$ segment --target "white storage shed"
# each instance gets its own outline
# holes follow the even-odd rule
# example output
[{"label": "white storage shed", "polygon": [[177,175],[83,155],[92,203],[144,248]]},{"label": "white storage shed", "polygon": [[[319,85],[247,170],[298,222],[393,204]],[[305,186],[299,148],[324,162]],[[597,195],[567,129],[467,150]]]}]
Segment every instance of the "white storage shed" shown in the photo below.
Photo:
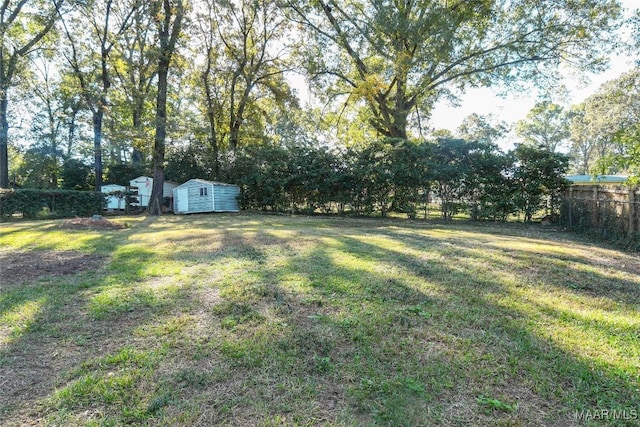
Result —
[{"label": "white storage shed", "polygon": [[106,198],[107,202],[106,209],[109,210],[121,210],[125,209],[126,205],[126,198],[123,193],[126,191],[126,187],[121,185],[113,184],[109,184],[101,186],[101,192],[107,194]]},{"label": "white storage shed", "polygon": [[[134,206],[147,207],[149,202],[153,186],[153,178],[144,176],[141,176],[130,181],[131,191],[138,194],[132,198],[135,200],[131,203]],[[178,184],[165,180],[163,187],[163,198],[173,198],[173,189],[178,186]]]},{"label": "white storage shed", "polygon": [[235,185],[198,179],[192,179],[173,189],[173,201],[174,213],[179,214],[213,212],[238,212],[239,208],[238,197],[240,193],[240,188]]}]

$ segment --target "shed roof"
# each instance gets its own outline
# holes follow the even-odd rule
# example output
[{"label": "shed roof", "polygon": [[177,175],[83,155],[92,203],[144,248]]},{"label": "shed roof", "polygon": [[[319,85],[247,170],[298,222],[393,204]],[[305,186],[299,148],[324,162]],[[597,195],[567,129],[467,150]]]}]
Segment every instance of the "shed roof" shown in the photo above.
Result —
[{"label": "shed roof", "polygon": [[130,182],[138,181],[151,180],[153,179],[153,178],[146,176],[140,176],[138,177],[130,180]]},{"label": "shed roof", "polygon": [[195,179],[191,179],[180,185],[184,185],[190,182],[197,182],[203,184],[211,185],[226,186],[230,186],[237,187],[236,185],[232,184],[215,181],[210,181],[202,179],[196,178]]},{"label": "shed roof", "polygon": [[[148,180],[148,181],[152,182],[153,178],[152,177],[144,176],[139,176],[139,177],[129,180],[130,184],[136,182],[144,182]],[[174,186],[178,186],[179,184],[172,181],[166,180],[164,182],[165,185]]]},{"label": "shed roof", "polygon": [[587,184],[610,183],[625,183],[628,179],[628,175],[566,175],[565,178],[575,184]]},{"label": "shed roof", "polygon": [[106,184],[101,186],[101,191],[105,190],[109,190],[116,189],[123,190],[127,187],[121,185],[115,184]]}]

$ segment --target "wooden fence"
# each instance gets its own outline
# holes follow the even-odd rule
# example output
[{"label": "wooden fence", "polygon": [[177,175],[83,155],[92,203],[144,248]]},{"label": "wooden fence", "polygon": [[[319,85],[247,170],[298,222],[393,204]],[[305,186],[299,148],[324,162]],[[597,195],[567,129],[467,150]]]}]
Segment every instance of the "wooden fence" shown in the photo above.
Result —
[{"label": "wooden fence", "polygon": [[606,239],[632,239],[640,235],[640,191],[638,187],[633,188],[625,187],[614,187],[595,185],[568,186],[563,195],[562,221],[567,228],[597,234]]}]

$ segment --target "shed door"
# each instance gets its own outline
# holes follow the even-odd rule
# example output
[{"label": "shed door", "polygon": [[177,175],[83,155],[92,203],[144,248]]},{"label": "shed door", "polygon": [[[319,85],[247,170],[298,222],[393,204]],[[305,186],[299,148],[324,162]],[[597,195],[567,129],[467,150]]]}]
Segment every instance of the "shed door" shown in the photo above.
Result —
[{"label": "shed door", "polygon": [[188,188],[184,188],[180,189],[177,189],[177,208],[178,212],[188,212],[189,210],[189,205]]}]

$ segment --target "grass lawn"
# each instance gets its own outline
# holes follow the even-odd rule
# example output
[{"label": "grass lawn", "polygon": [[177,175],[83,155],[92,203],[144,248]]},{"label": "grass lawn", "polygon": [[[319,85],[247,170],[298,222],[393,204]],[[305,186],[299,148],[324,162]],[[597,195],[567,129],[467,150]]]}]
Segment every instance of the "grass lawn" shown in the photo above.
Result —
[{"label": "grass lawn", "polygon": [[265,425],[513,426],[638,425],[640,413],[640,264],[639,257],[599,246],[550,228],[510,224],[435,223],[385,220],[272,216],[245,214],[115,218],[130,227],[119,230],[79,230],[62,228],[63,221],[14,222],[0,225],[0,425],[107,425]]}]

